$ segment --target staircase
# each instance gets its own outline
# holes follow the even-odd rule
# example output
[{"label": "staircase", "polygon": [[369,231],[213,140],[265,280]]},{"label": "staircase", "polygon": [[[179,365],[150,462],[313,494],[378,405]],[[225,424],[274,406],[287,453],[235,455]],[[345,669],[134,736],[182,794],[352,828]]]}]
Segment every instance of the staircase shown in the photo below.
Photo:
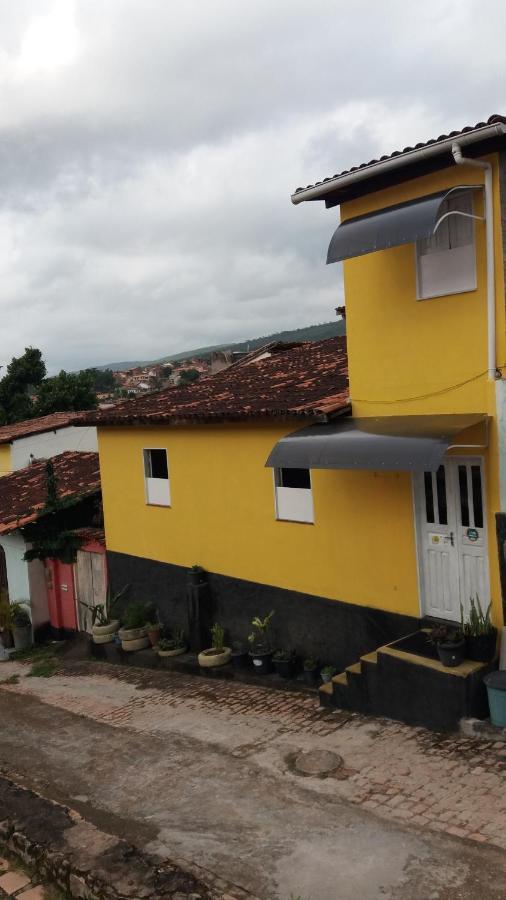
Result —
[{"label": "staircase", "polygon": [[319,689],[320,704],[325,707],[349,710],[365,714],[390,717],[412,725],[420,725],[439,730],[452,730],[458,727],[459,719],[469,717],[484,718],[489,714],[483,677],[494,666],[467,660],[453,669],[445,668],[438,660],[402,649],[402,645],[416,637],[416,633],[380,647],[375,651],[366,654]]}]

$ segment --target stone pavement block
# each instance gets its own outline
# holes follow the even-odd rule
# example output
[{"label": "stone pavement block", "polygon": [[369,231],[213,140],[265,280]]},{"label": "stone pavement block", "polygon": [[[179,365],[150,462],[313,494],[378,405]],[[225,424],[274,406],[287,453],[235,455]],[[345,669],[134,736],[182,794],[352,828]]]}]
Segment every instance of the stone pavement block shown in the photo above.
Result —
[{"label": "stone pavement block", "polygon": [[9,871],[0,877],[0,888],[8,894],[12,894],[24,887],[29,886],[31,878],[15,871]]},{"label": "stone pavement block", "polygon": [[20,893],[15,896],[21,898],[21,900],[44,900],[45,896],[45,891],[43,885],[39,885],[34,887],[29,887],[26,891],[24,890]]}]

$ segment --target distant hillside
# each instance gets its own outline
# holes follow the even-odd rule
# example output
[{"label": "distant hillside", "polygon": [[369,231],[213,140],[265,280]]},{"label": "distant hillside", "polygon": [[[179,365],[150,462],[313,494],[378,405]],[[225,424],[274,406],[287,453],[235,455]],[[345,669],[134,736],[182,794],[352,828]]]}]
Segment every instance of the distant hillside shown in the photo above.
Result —
[{"label": "distant hillside", "polygon": [[198,348],[173,354],[152,360],[135,360],[111,363],[96,367],[100,369],[111,369],[115,371],[121,371],[140,366],[144,366],[172,361],[181,361],[194,357],[207,358],[213,351],[226,349],[238,352],[252,350],[267,343],[274,341],[317,341],[336,336],[345,334],[345,324],[344,320],[340,320],[271,334],[235,343],[226,343]]}]

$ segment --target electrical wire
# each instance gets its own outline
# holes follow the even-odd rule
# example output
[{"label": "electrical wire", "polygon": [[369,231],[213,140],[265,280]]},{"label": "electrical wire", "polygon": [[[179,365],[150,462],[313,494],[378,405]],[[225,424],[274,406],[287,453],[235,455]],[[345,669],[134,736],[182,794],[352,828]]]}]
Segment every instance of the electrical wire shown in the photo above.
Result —
[{"label": "electrical wire", "polygon": [[[387,405],[391,404],[412,402],[431,398],[449,393],[480,379],[489,373],[487,369],[461,382],[436,391],[415,396],[392,399],[367,399],[351,398],[351,403],[383,404]],[[501,372],[506,367],[506,363],[496,367],[496,370]]]}]

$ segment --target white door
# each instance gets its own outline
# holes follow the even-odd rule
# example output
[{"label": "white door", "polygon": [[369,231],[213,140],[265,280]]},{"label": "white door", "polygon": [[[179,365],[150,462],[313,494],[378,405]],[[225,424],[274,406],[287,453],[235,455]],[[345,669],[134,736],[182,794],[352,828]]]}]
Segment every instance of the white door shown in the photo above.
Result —
[{"label": "white door", "polygon": [[425,472],[415,476],[415,499],[418,536],[422,614],[456,621],[460,621],[460,603],[468,611],[470,598],[478,596],[484,609],[489,603],[489,582],[483,472],[481,459],[454,458],[445,460],[436,472]]}]

